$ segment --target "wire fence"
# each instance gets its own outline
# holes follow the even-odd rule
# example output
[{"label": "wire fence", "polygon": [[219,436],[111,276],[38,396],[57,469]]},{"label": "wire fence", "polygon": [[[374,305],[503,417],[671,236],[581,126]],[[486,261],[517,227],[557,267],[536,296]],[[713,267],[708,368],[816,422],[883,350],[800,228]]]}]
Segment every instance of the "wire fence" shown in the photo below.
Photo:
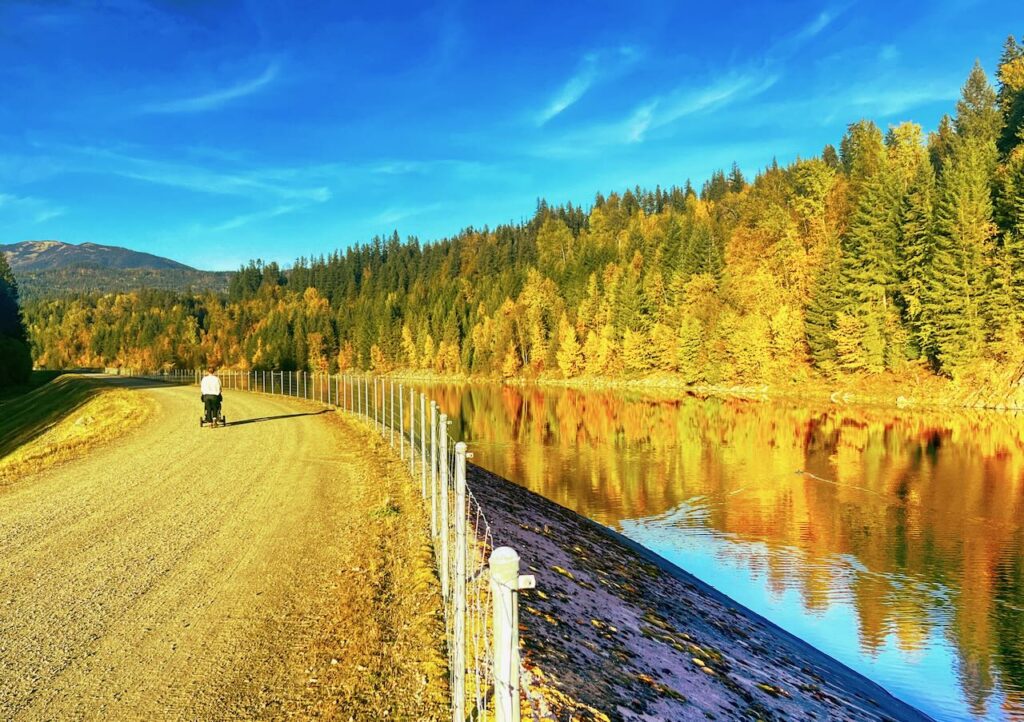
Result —
[{"label": "wire fence", "polygon": [[[253,370],[249,371],[223,371],[218,374],[224,389],[293,397],[327,405],[367,422],[408,466],[410,481],[418,486],[427,512],[443,606],[453,722],[477,721],[520,722],[522,701],[518,617],[518,591],[534,587],[534,577],[519,575],[519,555],[508,546],[495,549],[491,530],[483,510],[466,483],[466,463],[471,456],[466,443],[449,435],[450,420],[433,399],[392,379],[366,374],[322,374],[302,372]],[[130,369],[105,369],[108,374],[143,377],[168,383],[192,385],[200,383],[201,372],[182,369],[143,374]]]}]

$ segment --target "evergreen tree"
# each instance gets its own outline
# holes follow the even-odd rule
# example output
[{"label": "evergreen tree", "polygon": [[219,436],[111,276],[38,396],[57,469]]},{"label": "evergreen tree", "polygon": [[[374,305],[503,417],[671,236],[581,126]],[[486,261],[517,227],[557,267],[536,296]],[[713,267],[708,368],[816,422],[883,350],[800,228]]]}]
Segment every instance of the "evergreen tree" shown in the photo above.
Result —
[{"label": "evergreen tree", "polygon": [[943,115],[935,132],[929,134],[928,141],[928,152],[935,174],[941,173],[945,160],[949,155],[956,135],[951,117],[946,114]]},{"label": "evergreen tree", "polygon": [[1010,158],[1004,172],[1000,196],[1000,214],[1003,224],[1003,253],[1008,275],[1007,288],[1013,306],[1016,310],[1018,321],[1024,325],[1024,148],[1017,148]]},{"label": "evergreen tree", "polygon": [[5,255],[0,251],[0,387],[10,386],[27,382],[32,368],[32,361],[27,340],[27,335],[21,313],[18,296],[18,285]]},{"label": "evergreen tree", "polygon": [[995,143],[1002,131],[1003,121],[997,102],[997,94],[988,81],[980,62],[976,61],[961,92],[961,97],[956,106],[957,113],[955,118],[954,127],[959,137],[978,140],[981,144]]},{"label": "evergreen tree", "polygon": [[712,173],[710,180],[705,183],[702,189],[701,196],[701,200],[715,202],[721,200],[731,188],[723,170],[717,170]]},{"label": "evergreen tree", "polygon": [[840,144],[840,157],[842,167],[854,188],[880,171],[885,155],[882,133],[872,121],[862,120],[850,125]]},{"label": "evergreen tree", "polygon": [[901,253],[899,260],[899,284],[900,302],[913,334],[912,339],[919,354],[929,354],[934,357],[933,333],[935,324],[929,307],[926,303],[928,272],[933,262],[935,183],[935,175],[930,162],[920,162],[904,204],[900,223]]},{"label": "evergreen tree", "polygon": [[936,214],[936,234],[932,265],[926,298],[934,321],[934,342],[938,359],[945,369],[954,374],[966,363],[980,356],[984,330],[982,311],[986,295],[989,291],[987,266],[992,255],[995,229],[992,219],[992,203],[989,186],[990,159],[994,149],[994,137],[987,143],[976,137],[957,138],[952,154],[946,160],[939,186]]},{"label": "evergreen tree", "polygon": [[838,154],[835,148],[832,144],[826,144],[822,152],[821,159],[828,167],[834,170],[838,170],[840,167],[840,162]]},{"label": "evergreen tree", "polygon": [[997,100],[1002,116],[1003,125],[998,142],[998,150],[1005,157],[1016,147],[1024,141],[1024,48],[1011,34],[1005,42],[997,73],[999,85]]},{"label": "evergreen tree", "polygon": [[812,359],[819,368],[827,372],[831,371],[837,362],[837,346],[834,334],[836,319],[842,305],[843,295],[841,280],[842,261],[838,242],[830,242],[825,249],[822,268],[816,280],[806,311],[805,319],[806,339]]},{"label": "evergreen tree", "polygon": [[728,179],[728,188],[730,192],[739,193],[745,188],[747,184],[744,176],[737,163],[733,161]]}]

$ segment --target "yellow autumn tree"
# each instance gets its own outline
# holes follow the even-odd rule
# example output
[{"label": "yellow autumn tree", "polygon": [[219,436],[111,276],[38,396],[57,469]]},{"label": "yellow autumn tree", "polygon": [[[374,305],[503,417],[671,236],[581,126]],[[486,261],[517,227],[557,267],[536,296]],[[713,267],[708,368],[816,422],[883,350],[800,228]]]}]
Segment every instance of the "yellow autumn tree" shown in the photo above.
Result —
[{"label": "yellow autumn tree", "polygon": [[569,323],[567,315],[563,312],[559,322],[559,335],[560,345],[557,355],[557,362],[560,370],[567,379],[579,375],[583,367],[583,356],[575,328]]}]

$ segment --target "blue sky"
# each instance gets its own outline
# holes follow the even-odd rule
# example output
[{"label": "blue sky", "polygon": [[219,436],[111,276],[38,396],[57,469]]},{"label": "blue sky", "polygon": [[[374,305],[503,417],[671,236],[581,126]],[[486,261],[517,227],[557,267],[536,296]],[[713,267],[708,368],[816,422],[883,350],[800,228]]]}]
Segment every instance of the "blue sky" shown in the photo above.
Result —
[{"label": "blue sky", "polygon": [[463,229],[520,220],[531,215],[537,199],[588,204],[596,191],[700,181],[735,160],[749,175],[769,163],[817,153],[826,142],[837,143],[847,123],[866,116],[884,125],[910,119],[930,130],[952,106],[975,57],[992,73],[1006,35],[1024,33],[1024,2],[983,2],[687,3],[667,2],[371,3],[268,0],[78,0],[70,2],[3,0],[0,11],[0,243],[39,238],[115,244],[168,256],[202,268],[229,269],[255,256],[287,263],[298,256],[328,252],[394,230],[429,241]]}]

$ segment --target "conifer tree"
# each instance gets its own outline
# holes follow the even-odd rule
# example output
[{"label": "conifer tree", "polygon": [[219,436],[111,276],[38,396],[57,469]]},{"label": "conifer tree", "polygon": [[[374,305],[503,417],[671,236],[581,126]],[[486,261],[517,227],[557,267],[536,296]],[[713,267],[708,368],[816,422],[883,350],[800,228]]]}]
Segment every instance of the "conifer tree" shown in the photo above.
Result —
[{"label": "conifer tree", "polygon": [[837,361],[836,341],[834,335],[836,318],[842,306],[843,296],[841,281],[841,271],[842,267],[841,254],[838,241],[832,241],[825,246],[822,268],[818,275],[806,310],[805,319],[806,340],[811,353],[811,358],[819,368],[828,372],[834,368]]},{"label": "conifer tree", "polygon": [[18,298],[18,285],[5,255],[0,251],[0,387],[8,386],[27,382],[32,369],[32,362]]},{"label": "conifer tree", "polygon": [[953,122],[949,114],[944,114],[941,119],[935,132],[929,134],[928,141],[928,154],[936,175],[941,173],[945,160],[949,156],[956,133],[953,127]]},{"label": "conifer tree", "polygon": [[992,203],[989,188],[990,157],[994,149],[994,138],[987,144],[978,138],[958,137],[951,154],[946,160],[939,187],[936,212],[936,232],[931,271],[928,285],[927,302],[934,317],[933,335],[938,359],[947,371],[953,372],[980,355],[984,331],[982,311],[989,288],[987,266],[992,255],[995,229],[992,219]]},{"label": "conifer tree", "polygon": [[737,163],[733,161],[728,179],[728,188],[730,192],[739,193],[745,188],[747,184],[744,176]]},{"label": "conifer tree", "polygon": [[926,304],[928,273],[933,261],[934,227],[935,176],[930,162],[920,162],[903,205],[900,227],[899,290],[900,302],[913,334],[912,341],[918,353],[934,357],[933,333],[934,323],[930,305]]},{"label": "conifer tree", "polygon": [[1011,34],[1005,42],[997,73],[999,88],[997,96],[998,105],[1002,115],[1003,125],[998,142],[998,150],[1005,157],[1016,147],[1024,142],[1024,48]]},{"label": "conifer tree", "polygon": [[954,126],[959,137],[976,139],[983,144],[994,143],[1000,136],[1003,125],[1003,119],[997,104],[997,94],[988,81],[980,62],[976,61],[961,92],[961,97],[957,104]]}]

